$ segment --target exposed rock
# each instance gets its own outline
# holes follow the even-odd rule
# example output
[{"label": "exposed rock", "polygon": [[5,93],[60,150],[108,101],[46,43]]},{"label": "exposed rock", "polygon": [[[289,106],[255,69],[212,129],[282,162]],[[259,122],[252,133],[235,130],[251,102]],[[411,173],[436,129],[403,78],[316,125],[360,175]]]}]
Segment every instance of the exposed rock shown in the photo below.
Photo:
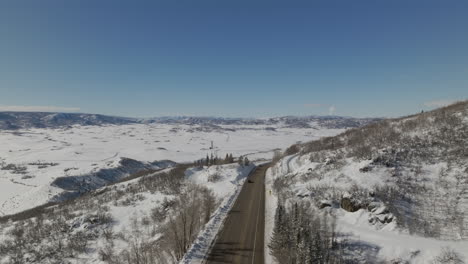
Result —
[{"label": "exposed rock", "polygon": [[381,206],[381,203],[377,202],[371,202],[370,204],[369,202],[368,208],[367,206],[368,211],[372,212],[373,211],[377,209],[377,208]]},{"label": "exposed rock", "polygon": [[322,209],[327,207],[331,207],[332,206],[332,202],[324,200],[325,201],[321,201],[319,204],[319,208]]},{"label": "exposed rock", "polygon": [[364,167],[359,169],[360,172],[363,173],[369,172],[372,171],[372,167],[370,166],[366,166]]},{"label": "exposed rock", "polygon": [[340,204],[343,209],[349,212],[355,212],[361,209],[366,207],[362,205],[362,204],[353,200],[352,198],[348,197],[343,197]]},{"label": "exposed rock", "polygon": [[392,222],[393,218],[393,215],[389,214],[383,214],[381,215],[377,215],[376,217],[379,222],[383,224]]},{"label": "exposed rock", "polygon": [[388,214],[389,212],[389,210],[384,206],[382,206],[378,208],[375,208],[373,211],[374,214],[379,215]]}]

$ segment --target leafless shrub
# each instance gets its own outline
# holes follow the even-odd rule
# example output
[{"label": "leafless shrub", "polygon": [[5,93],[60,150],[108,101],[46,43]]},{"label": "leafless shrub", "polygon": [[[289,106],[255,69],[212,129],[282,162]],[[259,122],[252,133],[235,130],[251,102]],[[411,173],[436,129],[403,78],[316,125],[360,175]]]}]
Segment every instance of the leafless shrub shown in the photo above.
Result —
[{"label": "leafless shrub", "polygon": [[175,204],[176,203],[175,200],[170,200],[166,198],[165,198],[160,206],[157,206],[152,209],[150,215],[153,221],[157,223],[161,223],[162,222],[166,219],[168,212]]},{"label": "leafless shrub", "polygon": [[273,186],[272,186],[274,191],[277,193],[280,193],[289,186],[290,179],[286,176],[282,176],[284,177],[278,177],[274,179]]},{"label": "leafless shrub", "polygon": [[71,250],[72,251],[77,253],[78,254],[86,252],[89,240],[90,240],[90,237],[82,231],[78,231],[70,237],[68,246]]},{"label": "leafless shrub", "polygon": [[112,244],[106,243],[106,244],[103,248],[99,249],[98,253],[101,260],[107,263],[111,264],[115,264],[119,263],[114,248]]},{"label": "leafless shrub", "polygon": [[21,165],[11,164],[12,163],[5,165],[1,167],[1,170],[8,170],[13,171],[10,173],[17,174],[26,174],[27,172],[27,167]]},{"label": "leafless shrub", "polygon": [[221,180],[222,176],[218,173],[217,172],[209,175],[207,180],[209,181],[207,182],[219,182],[217,181]]},{"label": "leafless shrub", "polygon": [[204,224],[208,223],[209,220],[218,204],[215,197],[214,193],[210,190],[205,188],[203,188],[199,191],[201,191],[202,201],[202,209],[204,213]]},{"label": "leafless shrub", "polygon": [[279,162],[283,157],[283,153],[279,150],[275,150],[273,154],[272,162],[273,166]]},{"label": "leafless shrub", "polygon": [[307,186],[307,189],[310,193],[311,198],[314,203],[317,204],[321,202],[322,200],[327,199],[334,201],[339,201],[343,195],[343,191],[342,191],[331,185],[327,184],[320,184],[316,185],[311,185]]},{"label": "leafless shrub", "polygon": [[36,161],[38,162],[32,162],[27,164],[33,166],[38,166],[38,168],[46,168],[50,166],[55,166],[59,165],[59,163],[49,162],[44,162]]},{"label": "leafless shrub", "polygon": [[287,148],[284,152],[284,156],[287,156],[299,153],[301,150],[301,149],[299,144],[294,144]]},{"label": "leafless shrub", "polygon": [[105,229],[104,229],[102,233],[104,238],[105,238],[106,241],[111,242],[112,242],[115,236],[115,235],[112,228],[107,228]]},{"label": "leafless shrub", "polygon": [[326,150],[337,150],[345,146],[344,142],[341,140],[339,136],[337,137],[326,137],[319,140],[314,141],[305,143],[303,144],[303,148],[301,152],[304,153],[316,152]]},{"label": "leafless shrub", "polygon": [[98,220],[100,224],[108,224],[113,222],[114,220],[112,216],[109,212],[109,207],[107,206],[101,206],[103,207],[99,207],[97,214],[97,220]]},{"label": "leafless shrub", "polygon": [[309,161],[310,160],[312,162],[316,162],[320,163],[325,161],[326,159],[326,154],[322,151],[318,151],[320,152],[312,152],[310,155]]},{"label": "leafless shrub", "polygon": [[450,248],[443,248],[440,254],[434,259],[432,263],[435,264],[461,264],[465,263],[461,255],[452,249]]},{"label": "leafless shrub", "polygon": [[150,240],[149,237],[132,235],[128,240],[129,242],[129,247],[121,252],[119,255],[119,257],[114,259],[114,263],[137,264],[162,264],[166,263],[161,246],[159,242]]},{"label": "leafless shrub", "polygon": [[312,180],[321,180],[322,178],[322,174],[314,170],[309,170],[309,171],[305,173],[300,176],[302,182],[308,182]]},{"label": "leafless shrub", "polygon": [[364,144],[360,145],[358,145],[353,148],[350,149],[348,154],[350,157],[354,157],[358,159],[359,160],[363,160],[368,159],[368,160],[372,159],[373,155],[373,150],[371,146]]},{"label": "leafless shrub", "polygon": [[159,173],[157,175],[153,175],[142,177],[139,181],[139,185],[143,187],[147,190],[152,192],[159,191],[165,194],[178,194],[182,186],[182,182],[185,176],[185,171],[188,166],[179,166],[167,172]]},{"label": "leafless shrub", "polygon": [[164,230],[164,239],[163,243],[166,247],[166,250],[171,253],[175,261],[180,260],[189,248],[198,233],[204,225],[209,219],[215,207],[215,199],[213,193],[205,188],[197,185],[188,185],[180,196],[176,200],[172,210],[173,212],[170,217],[165,228],[161,228]]}]

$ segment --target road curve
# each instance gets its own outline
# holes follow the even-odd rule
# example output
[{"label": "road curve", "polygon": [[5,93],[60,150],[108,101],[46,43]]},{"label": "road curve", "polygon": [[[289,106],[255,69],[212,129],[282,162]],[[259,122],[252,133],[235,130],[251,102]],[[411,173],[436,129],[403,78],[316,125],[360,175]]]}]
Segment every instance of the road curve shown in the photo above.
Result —
[{"label": "road curve", "polygon": [[265,189],[264,185],[265,173],[269,165],[261,165],[254,170],[249,176],[242,189],[235,203],[227,217],[223,228],[220,232],[216,241],[207,259],[207,263],[213,264],[216,263],[231,263],[254,264],[264,264],[264,236]]}]

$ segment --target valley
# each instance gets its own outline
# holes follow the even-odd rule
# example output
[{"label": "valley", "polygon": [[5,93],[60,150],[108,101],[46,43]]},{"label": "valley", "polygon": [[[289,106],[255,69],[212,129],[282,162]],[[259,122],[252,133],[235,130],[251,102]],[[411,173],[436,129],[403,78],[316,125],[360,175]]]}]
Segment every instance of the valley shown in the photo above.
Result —
[{"label": "valley", "polygon": [[393,119],[300,118],[272,119],[268,121],[178,118],[155,120],[128,124],[70,125],[46,128],[28,128],[0,131],[1,149],[1,186],[0,249],[4,256],[0,263],[126,263],[268,263],[309,262],[309,258],[324,263],[446,263],[444,259],[464,260],[468,234],[467,163],[466,159],[468,102],[460,102],[447,107],[415,115]]},{"label": "valley", "polygon": [[[266,129],[266,125],[226,125],[218,129],[204,129],[204,125],[160,124],[147,124],[113,125],[93,126],[79,126],[46,129],[36,128],[21,130],[0,130],[0,138],[2,145],[0,152],[0,179],[2,190],[0,197],[0,212],[4,215],[14,213],[40,205],[61,194],[63,190],[52,183],[61,177],[94,175],[104,169],[119,169],[121,158],[127,158],[141,162],[141,169],[152,166],[156,169],[168,166],[160,162],[168,160],[175,162],[190,162],[213,154],[223,158],[228,153],[238,156],[245,155],[252,159],[270,158],[274,149],[283,148],[297,142],[339,133],[344,129],[324,128],[289,128],[279,123],[274,130]],[[143,163],[153,163],[145,167]],[[210,149],[212,141],[215,148]],[[125,173],[116,178],[125,177]]]}]

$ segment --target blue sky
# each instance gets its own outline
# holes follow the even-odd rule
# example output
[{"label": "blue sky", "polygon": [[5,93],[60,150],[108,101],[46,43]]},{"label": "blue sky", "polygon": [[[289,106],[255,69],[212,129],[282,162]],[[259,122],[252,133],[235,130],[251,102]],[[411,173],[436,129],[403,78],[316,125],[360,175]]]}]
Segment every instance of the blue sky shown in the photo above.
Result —
[{"label": "blue sky", "polygon": [[409,114],[468,97],[468,1],[395,0],[349,1],[324,0],[320,1],[240,1],[212,0],[182,1],[54,0],[7,0],[0,2],[0,110],[32,110],[73,111],[141,117],[169,115],[238,116],[258,117],[288,115],[396,116]]}]

